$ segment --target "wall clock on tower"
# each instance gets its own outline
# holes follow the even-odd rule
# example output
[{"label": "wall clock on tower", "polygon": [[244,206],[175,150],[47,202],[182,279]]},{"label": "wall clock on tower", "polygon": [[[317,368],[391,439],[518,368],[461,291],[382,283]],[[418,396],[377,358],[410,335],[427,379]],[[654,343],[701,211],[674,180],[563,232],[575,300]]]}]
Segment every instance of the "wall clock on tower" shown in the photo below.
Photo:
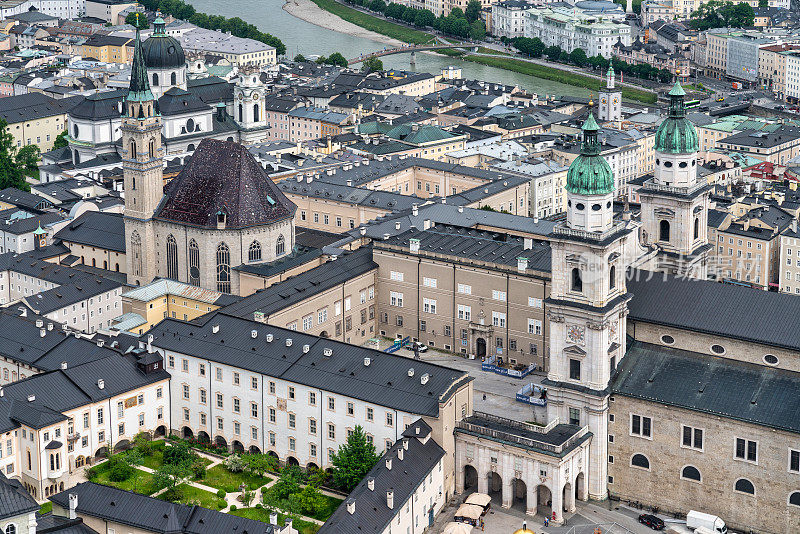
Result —
[{"label": "wall clock on tower", "polygon": [[574,343],[578,343],[582,344],[584,342],[584,338],[585,334],[584,327],[576,325],[568,325],[566,333],[567,341]]}]

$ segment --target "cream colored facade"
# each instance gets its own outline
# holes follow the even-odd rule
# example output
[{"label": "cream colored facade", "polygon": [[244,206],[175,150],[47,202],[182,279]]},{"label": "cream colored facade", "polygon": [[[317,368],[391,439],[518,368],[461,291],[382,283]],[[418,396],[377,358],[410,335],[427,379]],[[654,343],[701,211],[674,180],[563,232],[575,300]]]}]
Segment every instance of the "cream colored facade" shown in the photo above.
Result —
[{"label": "cream colored facade", "polygon": [[[718,271],[718,278],[746,282],[762,289],[767,289],[770,282],[777,281],[778,277],[780,248],[780,240],[777,234],[772,235],[772,228],[755,219],[751,221],[746,221],[745,232],[736,231],[728,231],[728,228],[718,228],[716,234],[717,240],[711,253],[712,263]],[[750,226],[769,230],[762,238],[746,232]]]},{"label": "cream colored facade", "polygon": [[67,120],[66,113],[61,112],[48,116],[25,121],[15,122],[10,122],[5,130],[13,136],[12,144],[18,148],[24,146],[34,144],[38,145],[42,152],[52,150],[56,137],[64,131],[67,127]]},{"label": "cream colored facade", "polygon": [[724,76],[727,68],[727,41],[730,35],[726,33],[720,33],[706,32],[706,39],[707,43],[706,52],[706,67],[715,75],[719,75]]},{"label": "cream colored facade", "polygon": [[126,271],[126,256],[124,252],[120,252],[62,240],[62,243],[69,248],[71,253],[80,258],[80,264],[86,265],[111,271],[125,273]]}]

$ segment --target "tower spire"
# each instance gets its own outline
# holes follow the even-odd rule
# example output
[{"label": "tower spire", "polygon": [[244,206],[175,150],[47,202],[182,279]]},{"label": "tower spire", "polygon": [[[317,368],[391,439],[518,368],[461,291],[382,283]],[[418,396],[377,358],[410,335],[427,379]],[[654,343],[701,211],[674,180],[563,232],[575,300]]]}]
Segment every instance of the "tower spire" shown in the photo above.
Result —
[{"label": "tower spire", "polygon": [[613,65],[609,65],[609,69],[607,72],[606,89],[613,89],[615,86],[615,73],[613,67]]},{"label": "tower spire", "polygon": [[134,53],[132,64],[131,75],[127,100],[139,102],[154,100],[154,98],[149,85],[146,66],[144,60],[141,43],[139,26],[138,21],[138,12],[137,17]]}]

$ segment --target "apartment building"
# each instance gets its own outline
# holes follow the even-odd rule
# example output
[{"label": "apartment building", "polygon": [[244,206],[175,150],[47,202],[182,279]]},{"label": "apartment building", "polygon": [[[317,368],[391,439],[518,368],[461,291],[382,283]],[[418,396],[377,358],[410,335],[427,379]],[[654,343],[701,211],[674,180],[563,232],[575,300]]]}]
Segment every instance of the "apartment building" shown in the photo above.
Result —
[{"label": "apartment building", "polygon": [[535,7],[534,3],[523,0],[504,0],[491,5],[492,34],[497,37],[506,37],[510,39],[524,36],[525,28],[525,20],[528,12]]},{"label": "apartment building", "polygon": [[731,33],[724,29],[717,30],[709,30],[706,34],[706,69],[708,74],[715,76],[724,76],[727,71],[728,39],[735,35],[739,35],[740,31]]},{"label": "apartment building", "polygon": [[783,124],[771,131],[750,131],[746,130],[719,140],[717,144],[719,149],[740,153],[761,161],[783,165],[800,154],[800,128]]},{"label": "apartment building", "polygon": [[34,144],[38,145],[42,153],[51,150],[57,136],[63,132],[67,126],[66,114],[82,97],[69,97],[62,99],[55,99],[41,93],[29,93],[21,95],[10,96],[0,99],[0,115],[8,124],[6,131],[13,136],[13,145],[19,147]]},{"label": "apartment building", "polygon": [[110,271],[126,273],[126,255],[124,227],[123,217],[121,213],[112,213],[93,211],[88,211],[83,213],[53,235],[54,240],[66,246],[82,265],[89,265],[96,268]]},{"label": "apartment building", "polygon": [[785,99],[790,102],[797,103],[800,99],[800,51],[792,50],[780,53],[785,57],[786,64],[785,75]]},{"label": "apartment building", "polygon": [[566,211],[566,196],[563,191],[568,167],[563,166],[551,160],[530,159],[523,161],[509,161],[495,165],[491,168],[523,175],[530,179],[530,187],[529,216],[536,218],[544,218]]},{"label": "apartment building", "polygon": [[793,220],[788,227],[781,232],[780,237],[779,270],[779,291],[782,293],[791,293],[800,295],[800,232],[798,232],[798,225],[796,220]]},{"label": "apartment building", "polygon": [[765,87],[767,90],[771,90],[775,97],[782,100],[786,98],[786,79],[787,57],[781,52],[788,52],[800,49],[799,45],[784,44],[765,46],[759,48],[758,71],[758,77],[761,85]]},{"label": "apartment building", "polygon": [[277,64],[276,49],[268,44],[252,39],[239,37],[215,30],[194,27],[190,30],[181,33],[179,38],[181,45],[185,52],[222,57],[234,66],[268,66]]},{"label": "apartment building", "polygon": [[373,259],[378,265],[377,284],[378,334],[393,338],[410,338],[434,347],[479,358],[495,358],[512,364],[545,366],[547,351],[543,300],[547,295],[550,264],[550,249],[546,244],[529,239],[506,237],[499,239],[492,232],[453,227],[439,224],[423,229],[413,229],[374,243]]},{"label": "apartment building", "polygon": [[129,37],[121,37],[117,36],[94,34],[81,45],[78,46],[76,52],[82,56],[88,58],[93,58],[102,62],[126,64],[131,62],[133,51],[133,39]]},{"label": "apartment building", "polygon": [[619,12],[600,13],[569,7],[548,7],[532,9],[528,12],[524,36],[531,38],[538,37],[548,46],[559,46],[568,53],[577,48],[583,49],[589,57],[600,55],[607,58],[612,58],[614,46],[619,41],[625,46],[631,45],[631,28],[621,20],[624,15],[620,6]]},{"label": "apartment building", "polygon": [[776,206],[763,206],[751,210],[736,218],[729,218],[716,229],[716,240],[713,251],[710,255],[718,274],[719,279],[743,283],[761,289],[777,288],[780,277],[781,236],[790,226],[794,219],[792,215]]},{"label": "apartment building", "polygon": [[289,110],[287,114],[289,119],[289,135],[288,140],[291,142],[298,142],[338,135],[342,132],[342,127],[348,123],[350,116],[346,114],[331,111],[319,108],[313,108],[300,107]]},{"label": "apartment building", "polygon": [[0,468],[7,477],[17,477],[34,498],[43,499],[75,484],[85,465],[92,463],[93,459],[107,456],[108,448],[121,451],[128,446],[135,435],[141,432],[164,435],[169,427],[169,374],[162,369],[160,356],[143,350],[126,357],[106,347],[104,356],[86,363],[70,366],[65,362],[57,369],[32,376],[3,386],[0,405],[4,414],[0,426],[4,453],[0,463]]},{"label": "apartment building", "polygon": [[269,453],[287,464],[323,468],[330,467],[332,456],[356,425],[360,425],[378,450],[390,449],[410,426],[421,417],[432,429],[431,435],[448,453],[443,466],[445,501],[454,491],[453,461],[454,441],[452,430],[457,420],[472,412],[472,379],[465,373],[444,367],[268,325],[216,312],[201,322],[186,323],[167,318],[150,332],[152,345],[164,354],[167,369],[172,376],[171,387],[172,431],[185,436],[196,436],[234,449]]}]

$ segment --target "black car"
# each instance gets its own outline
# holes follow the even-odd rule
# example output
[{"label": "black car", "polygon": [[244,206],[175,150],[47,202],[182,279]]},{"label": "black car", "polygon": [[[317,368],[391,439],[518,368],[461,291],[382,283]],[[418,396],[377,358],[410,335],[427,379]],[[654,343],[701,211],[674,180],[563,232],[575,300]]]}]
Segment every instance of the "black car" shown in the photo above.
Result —
[{"label": "black car", "polygon": [[648,514],[642,514],[638,518],[639,522],[655,530],[660,530],[664,529],[665,525],[663,520],[656,516]]}]

